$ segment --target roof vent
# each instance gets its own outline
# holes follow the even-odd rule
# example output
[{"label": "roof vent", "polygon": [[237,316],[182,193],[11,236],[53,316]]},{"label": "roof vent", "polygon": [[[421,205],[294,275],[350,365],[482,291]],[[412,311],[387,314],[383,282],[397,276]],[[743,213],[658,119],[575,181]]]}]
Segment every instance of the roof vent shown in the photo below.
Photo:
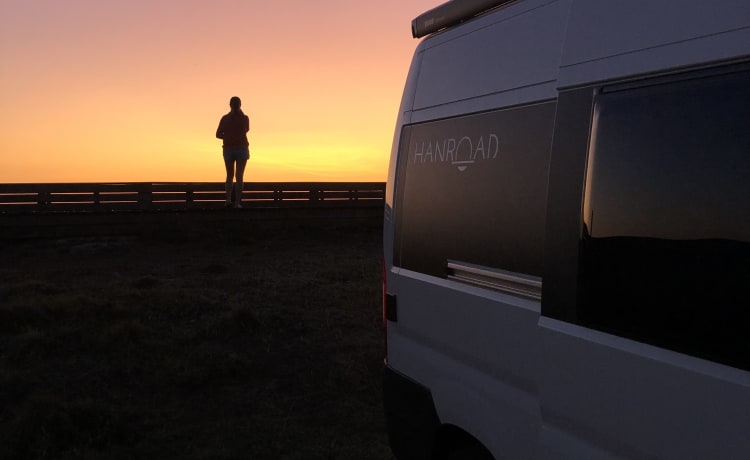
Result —
[{"label": "roof vent", "polygon": [[420,38],[448,27],[452,26],[502,5],[512,2],[513,0],[451,0],[420,15],[412,21],[412,34],[414,38]]}]

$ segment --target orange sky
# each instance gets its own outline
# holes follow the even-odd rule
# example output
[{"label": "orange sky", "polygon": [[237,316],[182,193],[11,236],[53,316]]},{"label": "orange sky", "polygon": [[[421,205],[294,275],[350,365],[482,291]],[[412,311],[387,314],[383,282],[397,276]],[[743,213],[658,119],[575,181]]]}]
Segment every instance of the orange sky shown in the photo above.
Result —
[{"label": "orange sky", "polygon": [[224,181],[221,142],[213,136],[220,117],[228,111],[229,97],[240,96],[251,123],[250,142],[251,156],[246,181],[385,181],[392,136],[404,81],[417,40],[411,38],[410,23],[415,16],[439,4],[442,0],[380,0],[368,2],[349,0],[243,0],[0,0],[0,182]]}]

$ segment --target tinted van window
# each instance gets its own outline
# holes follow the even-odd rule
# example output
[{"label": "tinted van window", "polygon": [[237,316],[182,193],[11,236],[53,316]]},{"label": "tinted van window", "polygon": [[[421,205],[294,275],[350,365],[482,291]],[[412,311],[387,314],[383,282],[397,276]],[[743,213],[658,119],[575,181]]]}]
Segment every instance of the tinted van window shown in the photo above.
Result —
[{"label": "tinted van window", "polygon": [[750,301],[746,290],[750,284],[750,73],[739,73],[603,92],[596,98],[584,201],[582,246],[579,274],[580,289],[577,312],[581,323],[606,331],[750,370]]},{"label": "tinted van window", "polygon": [[406,126],[402,132],[399,155],[396,233],[394,265],[445,278],[448,259],[521,273],[541,276],[546,188],[550,147],[554,122],[555,102],[537,104]]}]

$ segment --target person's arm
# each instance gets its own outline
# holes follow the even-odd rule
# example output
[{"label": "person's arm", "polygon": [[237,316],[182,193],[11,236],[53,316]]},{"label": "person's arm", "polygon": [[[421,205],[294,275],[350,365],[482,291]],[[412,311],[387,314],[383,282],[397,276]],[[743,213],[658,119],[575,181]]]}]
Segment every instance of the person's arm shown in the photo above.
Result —
[{"label": "person's arm", "polygon": [[216,138],[223,139],[224,139],[224,119],[222,116],[222,119],[221,119],[216,132]]},{"label": "person's arm", "polygon": [[246,114],[245,116],[245,125],[244,130],[245,128],[245,133],[249,132],[249,118]]}]

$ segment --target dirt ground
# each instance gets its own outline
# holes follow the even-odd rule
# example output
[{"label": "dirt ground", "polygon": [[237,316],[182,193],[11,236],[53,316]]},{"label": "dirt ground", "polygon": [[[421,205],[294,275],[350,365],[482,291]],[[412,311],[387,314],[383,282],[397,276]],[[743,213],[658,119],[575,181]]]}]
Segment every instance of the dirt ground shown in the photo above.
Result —
[{"label": "dirt ground", "polygon": [[92,235],[51,235],[0,241],[0,458],[6,459],[150,459],[391,459],[385,432],[380,387],[382,363],[381,274],[381,227],[378,219],[353,222],[256,222],[240,219],[223,219],[220,214],[192,228],[189,217],[175,225],[151,226],[148,231],[117,228]]}]

